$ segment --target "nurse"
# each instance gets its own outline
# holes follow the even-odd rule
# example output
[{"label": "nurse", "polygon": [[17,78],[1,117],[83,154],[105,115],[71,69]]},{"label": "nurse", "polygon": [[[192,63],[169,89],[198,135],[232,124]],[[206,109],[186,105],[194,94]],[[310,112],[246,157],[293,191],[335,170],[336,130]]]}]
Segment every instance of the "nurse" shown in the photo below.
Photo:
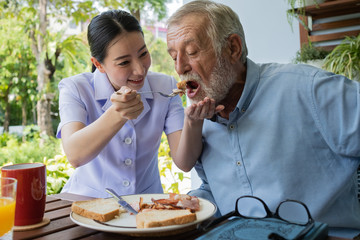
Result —
[{"label": "nurse", "polygon": [[109,197],[104,188],[111,188],[121,195],[141,193],[163,193],[158,168],[158,150],[163,131],[167,137],[172,154],[176,152],[184,120],[184,112],[180,97],[167,98],[155,93],[137,93],[144,91],[159,91],[170,94],[176,87],[176,80],[172,77],[162,74],[147,71],[151,64],[151,58],[144,40],[144,36],[140,25],[136,18],[125,11],[119,10],[113,10],[104,12],[93,18],[88,27],[88,38],[93,66],[93,73],[84,73],[64,79],[59,84],[59,109],[61,121],[58,127],[57,136],[62,139],[63,147],[68,160],[76,169],[62,191],[100,198]]}]

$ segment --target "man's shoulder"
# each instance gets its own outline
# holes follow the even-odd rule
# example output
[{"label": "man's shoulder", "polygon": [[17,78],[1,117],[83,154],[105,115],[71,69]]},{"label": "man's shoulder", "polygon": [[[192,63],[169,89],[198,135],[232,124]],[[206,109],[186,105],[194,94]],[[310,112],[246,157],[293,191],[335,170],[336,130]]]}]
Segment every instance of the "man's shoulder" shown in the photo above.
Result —
[{"label": "man's shoulder", "polygon": [[304,86],[308,86],[308,84],[313,84],[313,82],[323,79],[328,79],[334,74],[319,68],[310,65],[304,64],[280,64],[274,63],[276,64],[264,64],[260,66],[260,82],[265,83],[273,84],[277,83],[282,86],[288,86],[290,85],[294,87],[299,87],[300,85]]},{"label": "man's shoulder", "polygon": [[269,76],[278,75],[299,75],[304,77],[307,76],[313,76],[319,72],[320,71],[325,71],[323,70],[310,65],[304,64],[295,64],[289,63],[285,64],[277,63],[269,63],[267,64],[261,64],[260,67],[261,71],[261,75],[265,77]]}]

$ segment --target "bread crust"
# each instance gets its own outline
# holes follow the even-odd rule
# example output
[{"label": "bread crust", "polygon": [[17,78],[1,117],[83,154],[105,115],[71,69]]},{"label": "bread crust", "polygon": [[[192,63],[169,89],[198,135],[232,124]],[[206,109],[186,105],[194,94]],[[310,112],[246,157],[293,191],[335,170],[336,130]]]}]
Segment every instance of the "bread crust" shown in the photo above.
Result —
[{"label": "bread crust", "polygon": [[[192,222],[196,220],[196,214],[191,212],[188,210],[152,210],[145,212],[141,212],[137,214],[136,219],[137,228],[149,228],[167,226],[184,224]],[[169,217],[164,218],[166,219],[161,219],[161,218],[163,214],[169,215]],[[171,216],[171,213],[174,213],[174,216]],[[180,216],[179,213],[183,213]],[[159,219],[156,218],[159,217]]]},{"label": "bread crust", "polygon": [[106,199],[92,199],[94,200],[81,201],[77,201],[72,203],[71,210],[75,213],[84,217],[99,221],[104,222],[114,219],[118,214],[119,216],[120,210],[118,206],[116,209],[115,205],[113,210],[110,210],[104,213],[95,212],[90,208],[83,205],[86,204],[92,203],[96,204],[96,202],[102,202]]}]

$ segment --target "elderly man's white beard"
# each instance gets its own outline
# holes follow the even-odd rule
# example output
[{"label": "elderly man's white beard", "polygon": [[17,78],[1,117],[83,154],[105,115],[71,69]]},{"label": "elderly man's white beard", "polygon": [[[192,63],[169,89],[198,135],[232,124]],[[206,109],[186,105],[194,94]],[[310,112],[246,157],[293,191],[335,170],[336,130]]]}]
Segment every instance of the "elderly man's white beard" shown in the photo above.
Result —
[{"label": "elderly man's white beard", "polygon": [[209,81],[209,85],[205,85],[201,80],[200,75],[192,73],[187,75],[180,75],[181,80],[189,80],[197,82],[201,87],[201,91],[192,99],[190,99],[191,103],[195,103],[203,100],[206,96],[210,98],[215,100],[216,103],[218,103],[225,98],[228,93],[230,89],[236,81],[236,74],[231,65],[225,58],[219,58],[210,77]]}]

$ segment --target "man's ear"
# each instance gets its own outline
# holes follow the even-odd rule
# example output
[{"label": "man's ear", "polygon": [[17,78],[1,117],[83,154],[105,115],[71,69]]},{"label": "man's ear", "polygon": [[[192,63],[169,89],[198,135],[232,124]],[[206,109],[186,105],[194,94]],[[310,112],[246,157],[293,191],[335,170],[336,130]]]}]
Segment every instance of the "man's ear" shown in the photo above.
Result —
[{"label": "man's ear", "polygon": [[242,51],[242,44],[240,36],[236,34],[231,34],[228,38],[228,50],[231,62],[234,63],[238,61],[241,57]]},{"label": "man's ear", "polygon": [[95,57],[91,57],[91,61],[95,66],[101,73],[105,73],[105,71],[102,65]]}]

